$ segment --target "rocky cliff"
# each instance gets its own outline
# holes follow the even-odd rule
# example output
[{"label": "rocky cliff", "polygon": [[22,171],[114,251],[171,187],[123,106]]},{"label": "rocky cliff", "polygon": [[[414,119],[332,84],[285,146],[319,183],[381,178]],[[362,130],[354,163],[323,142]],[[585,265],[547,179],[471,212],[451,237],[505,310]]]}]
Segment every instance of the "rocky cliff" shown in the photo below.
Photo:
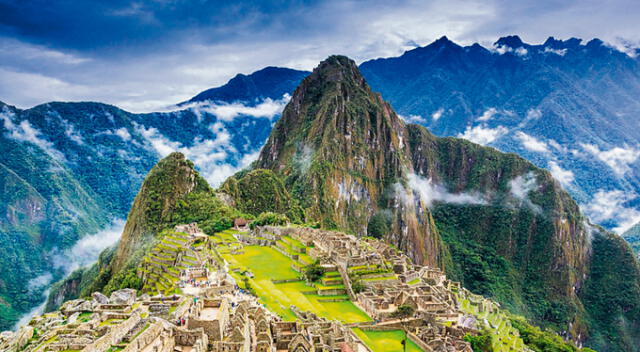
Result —
[{"label": "rocky cliff", "polygon": [[391,231],[394,242],[407,251],[417,262],[435,265],[441,263],[443,255],[439,237],[429,210],[422,202],[400,186],[411,166],[405,125],[379,95],[372,92],[359,72],[355,63],[346,57],[332,56],[323,62],[298,86],[260,155],[255,167],[270,169],[284,176],[286,184],[305,210],[308,218],[320,222],[325,228],[339,228],[365,236],[373,215],[378,214]]}]

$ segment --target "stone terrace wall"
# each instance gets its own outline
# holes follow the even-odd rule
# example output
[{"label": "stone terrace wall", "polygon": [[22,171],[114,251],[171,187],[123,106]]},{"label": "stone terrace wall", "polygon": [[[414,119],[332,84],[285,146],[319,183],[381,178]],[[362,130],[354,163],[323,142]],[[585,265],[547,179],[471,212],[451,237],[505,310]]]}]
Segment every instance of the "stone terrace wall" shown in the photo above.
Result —
[{"label": "stone terrace wall", "polygon": [[137,352],[142,351],[144,347],[145,347],[154,341],[163,331],[163,327],[161,323],[157,322],[153,322],[148,328],[132,341],[120,352]]},{"label": "stone terrace wall", "polygon": [[137,308],[127,320],[114,327],[106,334],[84,348],[81,352],[103,352],[110,348],[113,345],[119,343],[122,339],[134,326],[140,322],[141,318],[141,311]]}]

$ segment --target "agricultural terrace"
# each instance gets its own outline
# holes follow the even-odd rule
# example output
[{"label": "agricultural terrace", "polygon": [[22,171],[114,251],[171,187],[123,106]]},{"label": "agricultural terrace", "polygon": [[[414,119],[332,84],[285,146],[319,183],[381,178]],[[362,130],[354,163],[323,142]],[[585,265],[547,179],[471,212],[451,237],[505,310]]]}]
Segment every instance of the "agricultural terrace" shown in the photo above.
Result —
[{"label": "agricultural terrace", "polygon": [[[311,263],[311,259],[305,253],[300,253],[296,261],[285,255],[281,251],[291,251],[304,246],[299,242],[292,246],[288,243],[280,245],[280,251],[270,247],[254,245],[237,248],[241,245],[237,241],[231,242],[232,236],[228,233],[222,233],[219,239],[227,243],[217,247],[220,254],[229,264],[230,273],[242,288],[248,282],[250,288],[269,309],[286,320],[295,320],[295,314],[289,309],[292,305],[302,310],[312,312],[318,316],[330,319],[337,319],[344,323],[350,323],[371,321],[370,317],[351,302],[346,294],[340,295],[318,295],[318,290],[327,290],[344,288],[343,284],[326,286],[321,283],[315,285],[308,285],[293,267],[302,267]],[[327,273],[327,278],[331,278],[332,273]]]},{"label": "agricultural terrace", "polygon": [[374,352],[422,352],[423,350],[417,345],[409,339],[406,340],[407,342],[406,350],[404,350],[401,342],[405,337],[405,332],[401,330],[381,331],[361,330],[363,329],[355,328],[353,330],[358,337]]}]

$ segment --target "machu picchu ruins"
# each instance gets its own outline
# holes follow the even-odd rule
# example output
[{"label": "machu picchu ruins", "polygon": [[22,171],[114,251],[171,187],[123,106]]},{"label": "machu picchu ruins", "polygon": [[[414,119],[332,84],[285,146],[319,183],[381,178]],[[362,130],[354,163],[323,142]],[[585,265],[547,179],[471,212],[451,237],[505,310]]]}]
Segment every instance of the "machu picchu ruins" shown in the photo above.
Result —
[{"label": "machu picchu ruins", "polygon": [[[312,228],[263,226],[250,230],[245,226],[240,230],[230,229],[208,237],[194,224],[175,226],[144,257],[137,273],[144,283],[141,290],[123,289],[112,292],[109,297],[98,292],[86,297],[65,302],[59,310],[36,317],[15,332],[5,332],[0,335],[0,351],[49,352],[179,352],[260,352],[283,351],[306,352],[375,352],[389,350],[380,342],[392,337],[397,344],[393,350],[436,352],[473,352],[465,336],[478,334],[483,329],[493,329],[501,337],[494,346],[494,351],[527,351],[517,332],[501,314],[497,304],[480,296],[474,295],[450,280],[439,269],[415,265],[402,252],[379,240]],[[313,282],[306,271],[311,267],[320,268],[319,277]]]}]

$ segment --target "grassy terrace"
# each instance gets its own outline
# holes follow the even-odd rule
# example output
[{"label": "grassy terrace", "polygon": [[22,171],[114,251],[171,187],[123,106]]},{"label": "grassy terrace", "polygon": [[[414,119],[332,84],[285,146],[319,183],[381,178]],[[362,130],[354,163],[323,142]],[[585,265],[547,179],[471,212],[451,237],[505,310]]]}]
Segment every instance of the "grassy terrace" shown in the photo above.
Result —
[{"label": "grassy terrace", "polygon": [[[355,328],[353,330],[358,337],[374,352],[404,352],[401,342],[405,336],[405,332],[401,330],[383,331],[368,331]],[[423,350],[409,339],[407,339],[406,352],[422,352]]]},{"label": "grassy terrace", "polygon": [[461,310],[467,313],[477,316],[480,321],[485,319],[491,324],[492,330],[492,347],[494,352],[504,352],[521,351],[524,349],[525,345],[523,341],[519,336],[519,332],[515,328],[511,326],[511,322],[509,318],[500,312],[496,313],[481,312],[467,299],[460,299],[461,306]]},{"label": "grassy terrace", "polygon": [[[242,287],[244,278],[241,273],[248,270],[254,274],[253,278],[247,278],[250,285],[259,297],[261,302],[274,312],[281,316],[286,320],[294,320],[295,316],[289,307],[293,305],[303,310],[310,311],[322,317],[330,319],[338,319],[343,322],[348,323],[371,321],[370,317],[348,300],[348,296],[320,296],[316,294],[316,288],[306,285],[305,281],[299,280],[294,282],[274,284],[272,280],[279,280],[298,279],[301,275],[291,268],[294,261],[271,247],[255,246],[245,246],[242,254],[232,255],[223,247],[219,249],[223,258],[228,261],[234,277]],[[335,302],[327,302],[326,299],[340,299],[345,301]],[[239,272],[232,271],[239,268]]]}]

